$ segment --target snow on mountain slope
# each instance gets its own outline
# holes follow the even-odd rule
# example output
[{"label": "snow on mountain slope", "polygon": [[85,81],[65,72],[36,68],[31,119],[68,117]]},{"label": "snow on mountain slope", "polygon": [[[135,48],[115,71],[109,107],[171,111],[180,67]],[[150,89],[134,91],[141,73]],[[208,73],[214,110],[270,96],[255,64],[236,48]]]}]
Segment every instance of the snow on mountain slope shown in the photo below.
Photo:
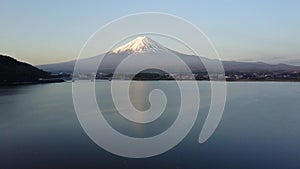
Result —
[{"label": "snow on mountain slope", "polygon": [[145,36],[142,37],[138,37],[135,39],[126,44],[111,51],[111,53],[124,53],[122,52],[129,53],[142,53],[147,51],[151,51],[153,52],[161,50],[165,50],[167,49],[153,40]]}]

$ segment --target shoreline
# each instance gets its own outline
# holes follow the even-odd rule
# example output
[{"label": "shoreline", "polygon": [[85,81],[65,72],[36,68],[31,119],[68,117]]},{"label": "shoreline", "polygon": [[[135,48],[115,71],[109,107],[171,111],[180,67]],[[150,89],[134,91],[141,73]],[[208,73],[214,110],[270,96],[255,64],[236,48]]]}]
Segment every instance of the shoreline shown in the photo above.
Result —
[{"label": "shoreline", "polygon": [[61,83],[66,82],[65,80],[58,78],[51,79],[51,78],[49,79],[40,79],[36,81],[32,81],[16,82],[0,82],[0,87],[3,86],[12,86],[27,85],[43,84],[54,83]]},{"label": "shoreline", "polygon": [[[241,80],[196,80],[188,79],[184,79],[182,80],[176,80],[179,81],[217,81],[215,82],[219,81],[234,82],[300,82],[300,78],[299,80],[251,80],[247,79]],[[141,80],[133,79],[135,80],[123,79],[112,79],[112,80],[127,81],[177,81],[173,79],[161,79],[149,80],[151,79],[145,80]],[[96,81],[98,80],[105,81],[109,81],[111,80],[104,79],[95,79]],[[91,80],[89,79],[80,79],[83,80]],[[78,80],[80,80],[79,78]]]},{"label": "shoreline", "polygon": [[[0,83],[0,87],[14,86],[31,85],[43,84],[56,83],[64,83],[69,81],[61,80],[59,81],[50,81],[44,82],[46,81],[40,82],[42,81],[32,82],[18,82],[4,83]],[[234,83],[239,82],[279,82],[277,83],[286,82],[290,82],[299,83],[300,81],[300,80],[233,80],[227,80],[226,82]],[[160,80],[136,80],[118,79],[114,79],[112,80],[125,81],[145,81],[143,82],[150,81],[177,81],[175,80],[168,80],[164,79]],[[197,81],[202,82],[200,81],[207,82],[211,81],[218,82],[223,82],[225,81],[219,80],[177,80],[180,81]],[[95,82],[99,81],[98,80],[103,82],[104,81],[110,82],[106,79],[96,79]],[[75,81],[92,81],[89,79],[79,79]]]}]

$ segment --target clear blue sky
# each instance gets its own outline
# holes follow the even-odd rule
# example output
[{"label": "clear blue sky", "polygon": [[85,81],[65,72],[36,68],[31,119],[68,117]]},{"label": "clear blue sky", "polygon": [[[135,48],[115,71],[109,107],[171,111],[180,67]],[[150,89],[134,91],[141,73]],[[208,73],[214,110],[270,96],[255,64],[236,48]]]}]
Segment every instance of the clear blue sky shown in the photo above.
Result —
[{"label": "clear blue sky", "polygon": [[1,24],[0,33],[0,53],[10,55],[20,60],[35,64],[52,63],[71,60],[76,58],[80,49],[87,39],[93,33],[100,27],[112,20],[130,14],[140,12],[161,12],[168,13],[182,17],[188,20],[196,25],[206,33],[215,45],[220,54],[223,59],[238,60],[259,60],[271,62],[291,62],[300,59],[300,1],[296,0],[249,0],[247,1],[235,0],[177,1],[172,0],[127,1],[118,1],[114,0],[100,1],[75,1],[48,0],[50,1],[30,0],[23,1],[19,0],[0,0],[0,20]]}]

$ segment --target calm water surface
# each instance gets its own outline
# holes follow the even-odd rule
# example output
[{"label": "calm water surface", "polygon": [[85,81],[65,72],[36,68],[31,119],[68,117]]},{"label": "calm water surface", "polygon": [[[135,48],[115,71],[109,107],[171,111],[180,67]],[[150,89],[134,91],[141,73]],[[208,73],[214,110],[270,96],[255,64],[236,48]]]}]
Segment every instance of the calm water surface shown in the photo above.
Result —
[{"label": "calm water surface", "polygon": [[[117,156],[103,150],[90,140],[81,127],[75,113],[72,100],[72,84],[68,83],[4,87],[0,87],[0,169],[44,168],[166,168],[195,168],[224,169],[268,168],[272,169],[281,168],[300,169],[300,83],[278,82],[243,82],[228,83],[228,96],[224,114],[221,123],[212,137],[203,144],[198,144],[198,138],[209,108],[210,96],[209,82],[199,82],[201,98],[201,105],[197,121],[193,128],[186,138],[173,149],[163,154],[154,157],[143,159],[130,159]],[[176,97],[178,93],[178,88],[174,82],[135,82],[131,87],[131,101],[138,110],[147,110],[150,105],[147,99],[149,93],[152,89],[159,88],[165,91],[168,101],[166,109],[161,118],[154,122],[143,126],[127,121],[119,115],[111,101],[109,93],[110,82],[96,82],[96,87],[98,103],[106,119],[116,130],[127,135],[137,137],[149,137],[160,133],[167,129],[176,118],[180,98]]]}]

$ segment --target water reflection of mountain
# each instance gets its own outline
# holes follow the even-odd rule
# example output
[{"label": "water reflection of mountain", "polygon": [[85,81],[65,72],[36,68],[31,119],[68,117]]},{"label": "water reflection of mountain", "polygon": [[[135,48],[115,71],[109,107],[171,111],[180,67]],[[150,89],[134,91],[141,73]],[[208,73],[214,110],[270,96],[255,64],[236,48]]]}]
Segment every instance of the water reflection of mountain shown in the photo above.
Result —
[{"label": "water reflection of mountain", "polygon": [[[149,103],[149,96],[151,92],[156,89],[162,90],[165,94],[167,98],[166,108],[163,111],[160,117],[153,121],[148,123],[136,123],[125,118],[117,111],[113,102],[110,94],[109,83],[102,83],[96,84],[96,92],[98,104],[101,109],[103,115],[109,124],[116,130],[126,135],[134,137],[148,137],[156,135],[161,133],[171,126],[175,120],[177,116],[179,111],[180,101],[180,97],[171,97],[172,95],[176,95],[180,96],[180,92],[176,83],[172,83],[172,81],[163,83],[159,83],[156,81],[132,81],[130,85],[129,92],[129,96],[131,103],[136,110],[143,112],[149,110],[151,105],[153,102]],[[128,105],[122,105],[121,109],[128,109]],[[105,103],[103,100],[103,95],[106,96]],[[101,89],[101,93],[99,92]]]}]

